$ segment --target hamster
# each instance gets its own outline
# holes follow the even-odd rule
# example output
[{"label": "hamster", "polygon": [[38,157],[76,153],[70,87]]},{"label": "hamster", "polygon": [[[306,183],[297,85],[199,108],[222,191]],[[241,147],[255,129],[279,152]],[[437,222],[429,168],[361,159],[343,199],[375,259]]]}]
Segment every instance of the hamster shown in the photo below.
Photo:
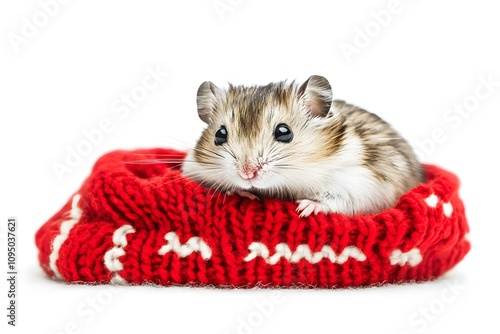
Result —
[{"label": "hamster", "polygon": [[202,83],[197,92],[197,106],[199,118],[207,124],[194,148],[188,152],[182,167],[183,174],[200,184],[231,195],[236,194],[253,199],[269,197],[292,200],[297,203],[297,213],[302,217],[320,213],[339,213],[348,215],[374,214],[394,206],[400,196],[425,180],[424,172],[411,147],[390,125],[374,114],[340,100],[333,100],[331,87],[327,79],[321,76],[313,75],[301,84],[283,81],[261,86],[237,86],[230,84],[227,89],[222,89],[208,81]]}]

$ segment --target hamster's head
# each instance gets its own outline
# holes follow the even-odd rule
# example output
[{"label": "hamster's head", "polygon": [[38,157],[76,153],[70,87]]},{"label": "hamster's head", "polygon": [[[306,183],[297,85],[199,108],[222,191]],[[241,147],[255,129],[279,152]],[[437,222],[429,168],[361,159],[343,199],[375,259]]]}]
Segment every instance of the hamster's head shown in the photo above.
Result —
[{"label": "hamster's head", "polygon": [[297,190],[310,188],[320,175],[326,173],[321,168],[321,162],[328,158],[339,147],[324,138],[335,138],[335,131],[342,131],[340,122],[335,130],[336,122],[326,122],[331,118],[332,94],[330,85],[324,77],[312,76],[302,84],[281,82],[260,86],[230,86],[226,89],[221,89],[208,81],[201,84],[197,94],[198,115],[207,125],[195,147],[188,155],[183,165],[183,172],[192,179],[200,183],[221,191],[250,191],[255,190],[260,193],[285,198],[293,197]]}]

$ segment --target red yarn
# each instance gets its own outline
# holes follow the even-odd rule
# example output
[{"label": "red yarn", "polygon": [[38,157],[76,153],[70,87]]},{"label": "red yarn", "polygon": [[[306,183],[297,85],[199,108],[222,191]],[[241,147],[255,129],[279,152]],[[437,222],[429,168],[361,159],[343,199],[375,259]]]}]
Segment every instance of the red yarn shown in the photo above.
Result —
[{"label": "red yarn", "polygon": [[253,200],[221,194],[192,182],[181,174],[179,165],[162,163],[137,164],[132,161],[165,158],[184,159],[185,153],[169,149],[144,149],[131,151],[115,151],[102,156],[96,163],[91,174],[68,203],[39,229],[36,236],[40,264],[48,276],[71,282],[124,283],[139,284],[149,282],[164,285],[183,284],[246,287],[260,286],[303,287],[342,287],[427,280],[437,278],[456,265],[471,248],[466,236],[469,231],[462,202],[458,195],[459,180],[456,176],[435,166],[425,165],[427,181],[401,197],[395,207],[375,215],[351,217],[339,214],[320,214],[299,219],[294,202],[274,199]]}]

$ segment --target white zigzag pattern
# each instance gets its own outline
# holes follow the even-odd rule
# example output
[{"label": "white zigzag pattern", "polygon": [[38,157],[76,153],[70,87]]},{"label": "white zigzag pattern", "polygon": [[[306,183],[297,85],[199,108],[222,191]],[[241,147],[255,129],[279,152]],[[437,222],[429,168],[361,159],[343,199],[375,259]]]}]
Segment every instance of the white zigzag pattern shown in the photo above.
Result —
[{"label": "white zigzag pattern", "polygon": [[168,243],[160,248],[158,252],[159,255],[164,255],[169,252],[174,252],[181,257],[186,257],[194,252],[198,252],[201,254],[202,258],[206,260],[211,258],[212,252],[210,248],[201,238],[197,237],[191,237],[185,244],[181,244],[177,235],[175,232],[170,232],[165,235],[165,239]]},{"label": "white zigzag pattern", "polygon": [[403,252],[399,249],[395,249],[390,255],[389,257],[391,265],[395,265],[398,264],[402,266],[406,264],[407,262],[411,267],[418,265],[422,260],[422,256],[419,249],[418,248],[414,248],[407,252]]},{"label": "white zigzag pattern", "polygon": [[293,263],[296,263],[305,258],[309,262],[314,264],[319,262],[324,258],[328,259],[333,263],[344,264],[349,258],[353,258],[359,261],[366,261],[366,256],[356,246],[348,246],[338,255],[333,251],[331,247],[326,245],[318,252],[312,252],[308,245],[304,244],[298,246],[296,250],[293,253],[286,243],[281,243],[276,246],[274,255],[270,256],[267,246],[259,242],[253,242],[248,248],[250,252],[243,260],[247,262],[252,260],[259,256],[263,258],[268,264],[275,265],[282,257]]},{"label": "white zigzag pattern", "polygon": [[49,265],[57,279],[64,279],[58,269],[56,265],[56,261],[58,260],[60,248],[64,242],[68,237],[70,231],[73,227],[80,219],[82,212],[78,205],[81,195],[77,194],[73,197],[72,202],[71,209],[69,213],[69,219],[65,220],[60,226],[60,234],[56,237],[54,239],[52,243],[52,251],[49,257]]},{"label": "white zigzag pattern", "polygon": [[104,263],[108,270],[114,273],[114,275],[110,282],[116,284],[126,284],[127,282],[119,275],[119,271],[123,270],[123,265],[118,258],[126,254],[124,248],[127,244],[126,235],[130,233],[135,233],[135,231],[131,225],[123,225],[115,231],[112,238],[114,247],[105,253],[104,258]]},{"label": "white zigzag pattern", "polygon": [[[248,248],[250,252],[244,259],[247,263],[260,255],[268,264],[275,265],[282,257],[293,263],[298,263],[302,258],[313,264],[320,262],[323,258],[328,259],[333,263],[344,264],[350,257],[362,262],[366,260],[365,254],[355,246],[347,246],[338,256],[330,246],[325,245],[319,252],[312,252],[307,244],[300,244],[293,253],[287,243],[280,243],[275,246],[275,252],[271,257],[267,246],[259,242],[252,242]],[[104,254],[104,263],[108,270],[115,273],[110,283],[123,284],[127,282],[117,273],[123,269],[123,264],[117,259],[125,254],[124,248],[127,244],[126,235],[135,231],[131,225],[124,225],[116,230],[113,235],[114,247]],[[210,247],[200,237],[191,237],[185,244],[181,244],[176,232],[170,232],[165,235],[165,239],[168,243],[159,249],[158,254],[163,255],[169,252],[174,252],[181,257],[186,257],[195,252],[199,252],[204,260],[210,259],[212,254]],[[68,236],[71,229],[80,219],[82,212],[78,205],[81,196],[77,193],[73,198],[69,218],[60,225],[60,234],[53,240],[51,253],[49,257],[49,265],[58,279],[63,279],[56,265],[60,248]],[[404,253],[399,249],[395,249],[389,256],[391,265],[404,265],[417,266],[422,260],[422,256],[418,247]],[[434,193],[424,200],[429,207],[435,208],[439,202],[439,198]],[[442,203],[444,216],[451,217],[454,210],[450,202]]]}]

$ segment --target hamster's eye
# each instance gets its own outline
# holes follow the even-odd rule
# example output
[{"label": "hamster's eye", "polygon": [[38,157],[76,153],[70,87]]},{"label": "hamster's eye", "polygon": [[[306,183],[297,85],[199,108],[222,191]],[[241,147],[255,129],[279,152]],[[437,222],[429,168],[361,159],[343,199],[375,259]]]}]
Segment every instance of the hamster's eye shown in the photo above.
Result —
[{"label": "hamster's eye", "polygon": [[285,124],[278,124],[275,130],[274,135],[275,139],[280,142],[289,143],[293,138],[293,134],[290,128]]},{"label": "hamster's eye", "polygon": [[217,145],[221,145],[226,142],[227,142],[227,131],[225,127],[224,126],[220,126],[222,127],[215,133],[215,144]]}]

